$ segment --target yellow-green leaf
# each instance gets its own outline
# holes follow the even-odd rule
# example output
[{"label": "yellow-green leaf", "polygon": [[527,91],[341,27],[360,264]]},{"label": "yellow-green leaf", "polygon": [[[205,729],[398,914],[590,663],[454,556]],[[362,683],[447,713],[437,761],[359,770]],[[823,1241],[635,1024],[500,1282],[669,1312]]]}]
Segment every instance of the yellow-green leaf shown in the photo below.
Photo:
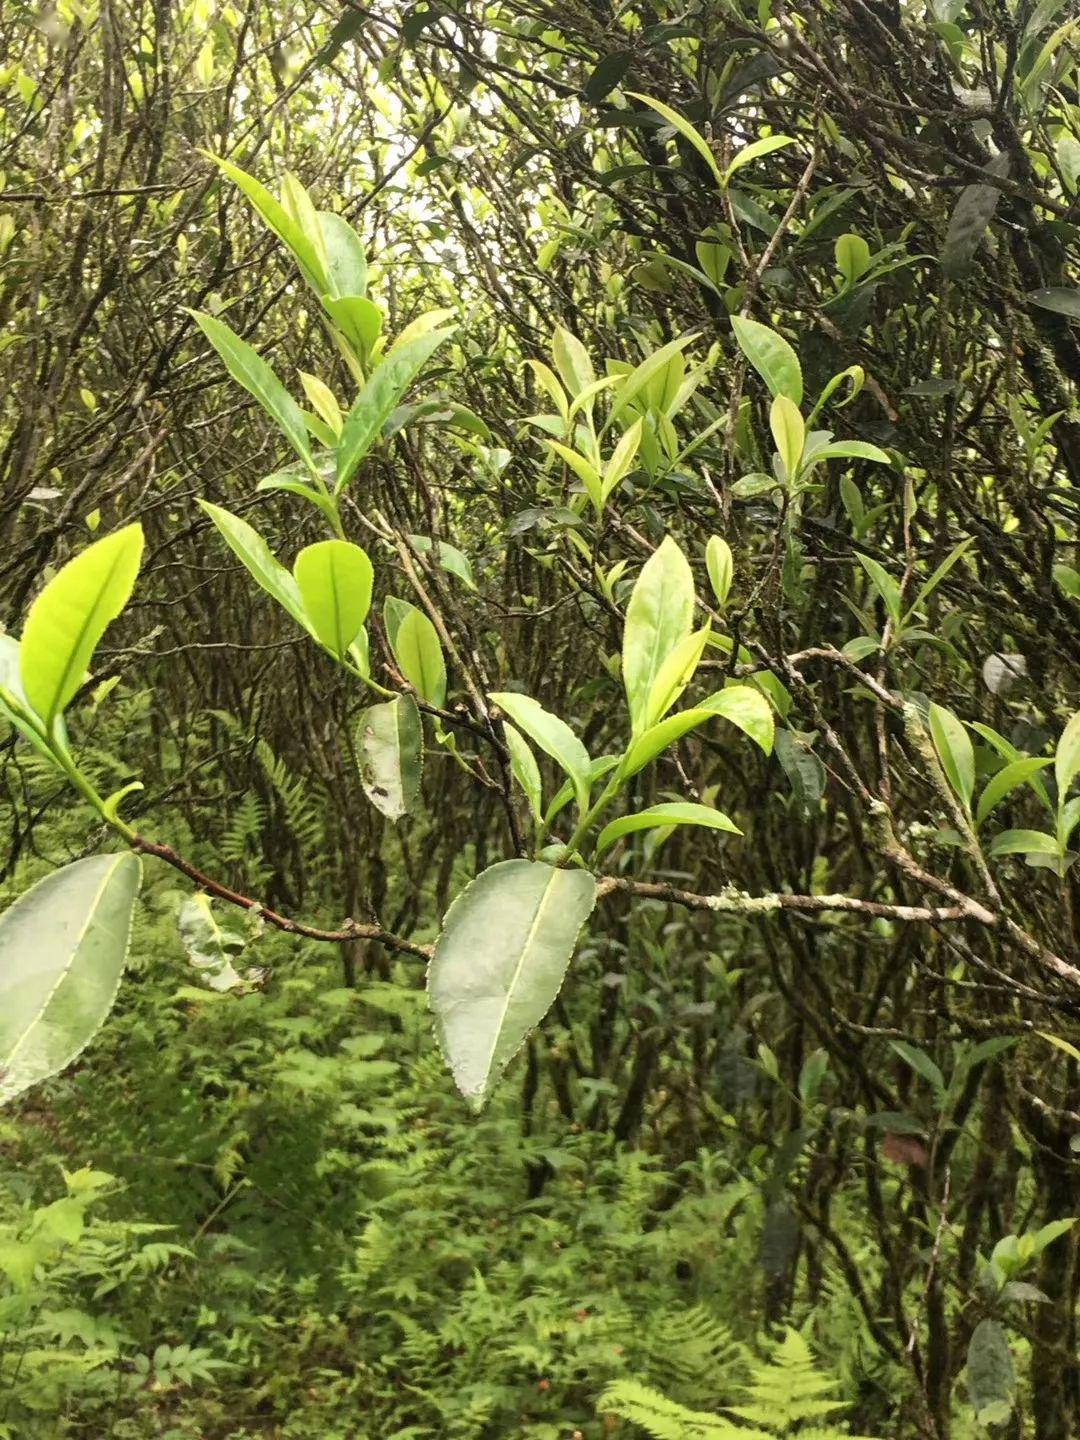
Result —
[{"label": "yellow-green leaf", "polygon": [[108,625],[120,614],[131,594],[141,561],[143,538],[141,526],[136,522],[95,542],[68,563],[48,583],[32,605],[23,630],[19,656],[23,691],[30,706],[48,728],[61,715],[84,681],[92,656]]},{"label": "yellow-green leaf", "polygon": [[294,576],[306,616],[317,639],[340,659],[344,657],[360,631],[369,611],[373,585],[373,569],[369,558],[362,548],[345,540],[331,539],[310,545],[299,553],[294,564]]},{"label": "yellow-green leaf", "polygon": [[805,444],[805,423],[797,406],[785,396],[781,395],[773,399],[770,411],[770,428],[788,480],[793,481],[797,475]]}]

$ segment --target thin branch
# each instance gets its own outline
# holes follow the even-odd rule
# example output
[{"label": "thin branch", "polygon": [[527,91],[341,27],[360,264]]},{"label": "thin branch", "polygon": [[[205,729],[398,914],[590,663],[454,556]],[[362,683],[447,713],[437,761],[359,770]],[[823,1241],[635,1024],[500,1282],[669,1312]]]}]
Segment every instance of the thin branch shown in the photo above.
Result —
[{"label": "thin branch", "polygon": [[430,958],[433,947],[419,944],[385,930],[379,925],[347,919],[339,929],[329,930],[307,925],[265,907],[255,898],[243,895],[206,875],[177,853],[171,846],[149,840],[136,834],[130,842],[135,851],[161,860],[190,879],[209,894],[246,910],[257,910],[266,923],[283,932],[326,943],[337,943],[360,939],[375,941],[396,952],[426,960]]}]

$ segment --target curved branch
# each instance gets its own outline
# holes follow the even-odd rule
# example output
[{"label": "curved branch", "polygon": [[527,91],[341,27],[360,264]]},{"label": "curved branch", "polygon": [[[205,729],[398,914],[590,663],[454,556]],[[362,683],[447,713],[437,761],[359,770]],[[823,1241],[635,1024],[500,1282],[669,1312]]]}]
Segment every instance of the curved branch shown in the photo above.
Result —
[{"label": "curved branch", "polygon": [[376,941],[391,950],[425,960],[430,958],[433,947],[422,945],[383,929],[380,925],[347,919],[340,929],[330,930],[308,925],[267,908],[256,899],[242,894],[205,875],[168,845],[152,841],[137,834],[129,841],[135,851],[161,860],[187,877],[209,894],[246,910],[257,910],[267,924],[283,932],[322,942],[331,943],[362,939]]}]

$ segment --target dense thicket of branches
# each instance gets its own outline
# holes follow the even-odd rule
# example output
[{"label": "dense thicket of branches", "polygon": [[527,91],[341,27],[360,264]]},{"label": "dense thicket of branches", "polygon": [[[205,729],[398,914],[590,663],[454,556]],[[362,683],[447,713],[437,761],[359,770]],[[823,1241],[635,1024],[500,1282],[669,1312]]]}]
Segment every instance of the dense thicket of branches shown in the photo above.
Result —
[{"label": "dense thicket of branches", "polygon": [[[677,830],[658,850],[634,836],[606,865],[611,876],[560,1000],[499,1093],[523,1129],[577,1127],[656,1154],[666,1179],[656,1214],[678,1202],[683,1162],[722,1149],[762,1197],[760,1325],[802,1319],[840,1292],[868,1353],[860,1425],[903,1437],[973,1434],[962,1372],[979,1321],[1004,1318],[1023,1374],[1017,1405],[994,1433],[1062,1440],[1080,1429],[1076,1241],[1058,1238],[1023,1274],[1043,1295],[993,1296],[979,1277],[995,1243],[1077,1212],[1080,968],[1073,869],[984,850],[997,831],[1053,829],[1030,785],[1011,792],[975,837],[917,715],[929,701],[1002,735],[1022,756],[1048,756],[1078,700],[1077,488],[1080,484],[1077,45],[1067,6],[1008,1],[695,4],[438,0],[303,14],[258,0],[223,6],[72,2],[40,14],[11,4],[0,21],[6,60],[0,142],[0,617],[15,632],[41,578],[97,530],[140,518],[149,546],[136,599],[99,654],[92,686],[116,676],[112,698],[72,719],[77,742],[111,788],[137,775],[132,822],[224,884],[317,925],[352,916],[425,944],[464,878],[517,851],[525,817],[481,697],[519,687],[571,722],[595,756],[616,749],[623,727],[617,658],[628,582],[666,532],[680,540],[707,595],[702,545],[715,532],[731,543],[737,579],[720,629],[737,644],[705,661],[703,676],[772,672],[793,698],[777,760],[720,731],[701,731],[636,780],[635,802],[716,797],[745,838]],[[392,335],[425,309],[449,306],[460,329],[421,386],[482,416],[485,436],[418,421],[382,445],[350,492],[344,518],[377,562],[377,592],[426,597],[452,640],[447,718],[466,765],[429,736],[422,817],[392,826],[363,797],[350,735],[362,696],[235,567],[195,502],[201,496],[255,520],[285,559],[325,532],[317,511],[255,485],[283,464],[280,439],[205,343],[185,308],[223,312],[297,390],[296,371],[317,373],[347,405],[354,384],[285,253],[205,153],[232,158],[269,184],[287,169],[363,234]],[[557,324],[579,337],[602,375],[605,358],[633,363],[686,330],[709,375],[675,425],[681,446],[718,421],[693,455],[622,488],[600,521],[566,510],[569,482],[525,419],[551,408],[525,360],[549,360]],[[731,313],[773,325],[800,354],[809,406],[832,376],[859,365],[866,383],[851,403],[822,417],[839,436],[885,447],[893,463],[830,462],[795,517],[731,487],[769,465],[768,393],[732,339]],[[11,739],[2,750],[5,882],[95,845],[93,819],[50,829],[67,796]],[[723,171],[747,142],[775,133],[794,141],[748,164],[722,193],[702,155],[635,94],[662,100],[697,127]],[[417,964],[372,941],[342,946],[346,980],[421,978]],[[732,894],[850,897],[848,910],[796,904],[718,914],[692,897]],[[382,534],[448,539],[470,558],[476,590]],[[861,558],[878,563],[900,588],[901,614],[963,540],[971,543],[914,616],[899,623]],[[555,1172],[534,1156],[513,1200],[541,1203]],[[980,787],[1005,754],[974,732]],[[371,637],[375,675],[399,683],[377,624]],[[815,1055],[828,1058],[819,1090],[805,1078]],[[886,645],[843,649],[870,629]]]}]

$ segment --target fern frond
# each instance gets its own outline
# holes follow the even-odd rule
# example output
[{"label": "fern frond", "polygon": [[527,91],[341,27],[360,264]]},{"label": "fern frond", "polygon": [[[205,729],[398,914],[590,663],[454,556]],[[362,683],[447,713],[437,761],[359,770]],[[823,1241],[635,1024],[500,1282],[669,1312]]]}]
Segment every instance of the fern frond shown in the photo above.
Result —
[{"label": "fern frond", "polygon": [[655,1440],[772,1440],[765,1432],[737,1428],[722,1417],[689,1409],[635,1380],[620,1380],[609,1385],[598,1400],[598,1409],[603,1413],[614,1414],[645,1430]]},{"label": "fern frond", "polygon": [[659,1382],[664,1388],[673,1390],[686,1403],[701,1404],[713,1401],[730,1388],[731,1382],[741,1377],[747,1367],[745,1349],[732,1335],[730,1330],[706,1306],[699,1304],[681,1310],[664,1312],[658,1317],[648,1317],[647,1340],[650,1378]]},{"label": "fern frond", "polygon": [[839,1388],[838,1380],[815,1366],[814,1358],[804,1337],[792,1328],[776,1348],[772,1362],[754,1367],[749,1383],[744,1387],[750,1403],[724,1407],[727,1412],[754,1423],[767,1425],[779,1435],[785,1435],[802,1421],[815,1420],[846,1407],[848,1402],[826,1398]]}]

